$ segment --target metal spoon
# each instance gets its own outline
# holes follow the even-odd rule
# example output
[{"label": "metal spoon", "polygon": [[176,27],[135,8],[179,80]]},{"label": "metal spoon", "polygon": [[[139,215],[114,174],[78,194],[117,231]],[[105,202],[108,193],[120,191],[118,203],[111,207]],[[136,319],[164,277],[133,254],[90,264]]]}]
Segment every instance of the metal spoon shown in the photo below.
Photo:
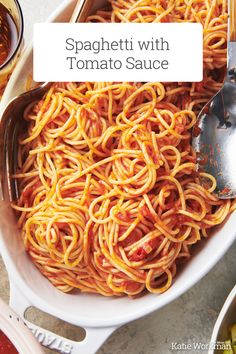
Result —
[{"label": "metal spoon", "polygon": [[[12,201],[18,199],[18,187],[16,182],[10,177],[16,172],[18,163],[17,162],[18,140],[19,133],[25,128],[25,123],[23,116],[25,110],[29,104],[40,100],[50,87],[52,83],[44,83],[39,86],[14,98],[7,106],[0,120],[0,169],[1,173],[0,178],[0,200],[8,200]],[[70,23],[82,22],[86,19],[93,4],[94,0],[78,0],[70,20]]]},{"label": "metal spoon", "polygon": [[227,75],[223,87],[203,108],[198,117],[199,134],[193,135],[192,143],[195,150],[199,155],[199,165],[203,171],[208,173],[214,176],[218,185],[214,193],[221,199],[227,199],[236,197],[236,0],[231,0],[230,3],[229,35]]}]

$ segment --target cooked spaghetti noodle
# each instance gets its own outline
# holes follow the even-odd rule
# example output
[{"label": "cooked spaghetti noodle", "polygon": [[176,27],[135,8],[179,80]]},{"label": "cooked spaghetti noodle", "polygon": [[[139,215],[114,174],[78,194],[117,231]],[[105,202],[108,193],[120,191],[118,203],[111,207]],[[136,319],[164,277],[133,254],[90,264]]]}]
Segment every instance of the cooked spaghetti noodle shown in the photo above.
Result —
[{"label": "cooked spaghetti noodle", "polygon": [[191,247],[207,235],[208,229],[222,223],[233,209],[233,202],[220,200],[213,193],[216,186],[216,180],[210,175],[197,171],[197,157],[191,146],[191,129],[196,122],[196,112],[221,85],[225,69],[226,59],[227,16],[226,0],[193,1],[133,0],[111,0],[112,11],[100,11],[94,16],[89,16],[88,21],[145,22],[185,21],[202,23],[204,27],[204,80],[201,84],[161,83],[74,83],[54,84],[44,98],[25,112],[25,118],[28,122],[28,132],[20,139],[19,161],[19,172],[14,176],[19,181],[21,196],[14,207],[19,213],[19,224],[26,249],[40,271],[60,290],[68,292],[77,287],[82,291],[99,293],[106,296],[137,295],[146,290],[153,293],[162,293],[171,286],[178,264],[191,256]]}]

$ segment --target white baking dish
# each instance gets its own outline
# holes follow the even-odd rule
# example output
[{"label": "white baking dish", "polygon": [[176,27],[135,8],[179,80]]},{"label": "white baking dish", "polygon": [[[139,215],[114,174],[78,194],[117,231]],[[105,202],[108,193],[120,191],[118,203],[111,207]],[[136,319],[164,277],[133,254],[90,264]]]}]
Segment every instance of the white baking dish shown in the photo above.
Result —
[{"label": "white baking dish", "polygon": [[[229,339],[229,327],[236,323],[236,286],[235,286],[230,293],[227,298],[223,306],[215,324],[212,335],[211,339],[211,343],[224,342]],[[210,349],[208,353],[209,354],[217,354],[219,351],[212,349]]]},{"label": "white baking dish", "polygon": [[[165,293],[160,295],[148,294],[135,300],[127,298],[106,298],[99,295],[81,294],[63,294],[51,285],[47,279],[42,276],[29,259],[25,253],[15,224],[15,220],[10,206],[2,201],[0,206],[1,228],[0,247],[2,255],[8,271],[11,285],[11,305],[20,316],[24,317],[25,310],[30,306],[34,306],[65,321],[85,328],[87,334],[85,340],[79,343],[60,338],[29,323],[40,342],[63,353],[94,353],[111,333],[120,326],[145,315],[166,305],[181,295],[202,278],[220,259],[234,242],[236,234],[236,214],[231,215],[227,222],[215,232],[214,237],[202,242],[196,249],[193,257],[177,276],[171,288]],[[2,101],[2,108],[16,95],[24,90],[25,81],[28,74],[32,69],[32,50],[29,48],[18,65],[9,83]],[[62,21],[67,21],[72,10],[74,1],[67,0],[55,13],[51,20]],[[99,6],[106,1],[96,0],[94,5]]]},{"label": "white baking dish", "polygon": [[0,329],[10,340],[17,350],[19,354],[33,353],[36,354],[43,354],[44,352],[42,348],[37,341],[25,324],[12,309],[8,306],[0,299]]}]

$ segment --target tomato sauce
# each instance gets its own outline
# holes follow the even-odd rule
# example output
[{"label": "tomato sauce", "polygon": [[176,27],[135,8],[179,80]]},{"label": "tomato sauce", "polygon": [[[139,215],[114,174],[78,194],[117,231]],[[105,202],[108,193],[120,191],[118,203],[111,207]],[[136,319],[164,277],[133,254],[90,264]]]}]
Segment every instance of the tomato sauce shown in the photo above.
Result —
[{"label": "tomato sauce", "polygon": [[137,261],[137,262],[142,260],[148,256],[153,250],[156,250],[160,243],[160,240],[156,238],[157,239],[153,239],[145,243],[144,246],[139,247],[133,254],[130,258],[131,261]]},{"label": "tomato sauce", "polygon": [[196,124],[193,128],[192,133],[193,137],[198,137],[201,133],[202,132],[201,128],[197,125]]},{"label": "tomato sauce", "polygon": [[7,60],[11,52],[15,46],[17,37],[18,37],[17,28],[12,16],[11,15],[7,8],[1,3],[0,4],[0,65],[3,65]]},{"label": "tomato sauce", "polygon": [[0,354],[18,354],[18,352],[15,347],[8,338],[1,330],[0,333]]}]

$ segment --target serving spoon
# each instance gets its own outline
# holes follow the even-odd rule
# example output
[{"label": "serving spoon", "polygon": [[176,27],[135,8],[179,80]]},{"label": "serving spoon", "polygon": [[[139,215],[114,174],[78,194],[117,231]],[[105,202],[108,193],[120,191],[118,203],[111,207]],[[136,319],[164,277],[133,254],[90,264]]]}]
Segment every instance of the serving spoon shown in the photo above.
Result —
[{"label": "serving spoon", "polygon": [[[0,122],[0,172],[1,170],[0,179],[0,200],[8,200],[13,201],[19,198],[18,184],[10,177],[16,172],[18,164],[17,162],[18,140],[19,133],[24,129],[25,125],[24,118],[23,118],[25,109],[33,102],[39,101],[49,89],[52,83],[46,82],[39,86],[19,95],[10,101],[3,113]],[[69,23],[84,22],[86,19],[94,2],[93,0],[78,0],[74,9],[74,10]]]},{"label": "serving spoon", "polygon": [[193,129],[193,136],[192,143],[193,147],[199,156],[198,164],[204,172],[211,174],[215,177],[217,185],[215,192],[219,199],[227,199],[236,197],[236,0],[231,0],[230,5],[229,28],[228,59],[227,72],[224,84],[220,91],[206,104],[199,114],[198,118],[197,129]]}]

